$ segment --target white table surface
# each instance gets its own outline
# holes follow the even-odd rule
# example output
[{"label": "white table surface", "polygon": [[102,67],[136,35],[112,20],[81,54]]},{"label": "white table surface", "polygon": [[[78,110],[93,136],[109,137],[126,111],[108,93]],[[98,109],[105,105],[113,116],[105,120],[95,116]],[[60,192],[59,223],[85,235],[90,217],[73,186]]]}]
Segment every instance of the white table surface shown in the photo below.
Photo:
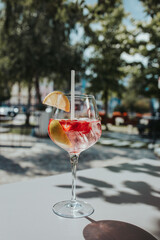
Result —
[{"label": "white table surface", "polygon": [[[104,220],[115,220],[133,224],[152,234],[155,238],[160,239],[160,160],[141,159],[133,161],[129,163],[119,165],[106,168],[96,168],[77,172],[77,185],[79,186],[77,190],[77,198],[83,200],[88,201],[94,207],[95,212],[89,217],[95,221]],[[67,239],[81,240],[85,239],[83,235],[83,231],[86,226],[92,222],[85,218],[75,219],[68,219],[59,217],[52,212],[52,205],[59,201],[70,199],[71,195],[70,184],[71,186],[71,174],[67,173],[49,177],[41,178],[18,183],[8,184],[0,186],[0,240],[58,240]]]}]

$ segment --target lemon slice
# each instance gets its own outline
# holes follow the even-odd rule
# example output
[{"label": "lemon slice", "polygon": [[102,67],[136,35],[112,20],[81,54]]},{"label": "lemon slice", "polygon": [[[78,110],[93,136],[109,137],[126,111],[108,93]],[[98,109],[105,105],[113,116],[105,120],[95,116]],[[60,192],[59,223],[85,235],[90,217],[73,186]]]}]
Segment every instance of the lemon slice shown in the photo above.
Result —
[{"label": "lemon slice", "polygon": [[70,110],[70,103],[68,99],[64,94],[65,93],[63,93],[59,91],[54,91],[50,93],[44,98],[43,103],[44,104],[51,106],[53,106],[63,110],[67,112],[71,111]]},{"label": "lemon slice", "polygon": [[63,129],[61,125],[58,120],[55,120],[54,119],[50,120],[50,121],[48,129],[50,137],[55,143],[59,144],[63,144],[65,148],[66,147],[71,147],[72,145],[67,135]]}]

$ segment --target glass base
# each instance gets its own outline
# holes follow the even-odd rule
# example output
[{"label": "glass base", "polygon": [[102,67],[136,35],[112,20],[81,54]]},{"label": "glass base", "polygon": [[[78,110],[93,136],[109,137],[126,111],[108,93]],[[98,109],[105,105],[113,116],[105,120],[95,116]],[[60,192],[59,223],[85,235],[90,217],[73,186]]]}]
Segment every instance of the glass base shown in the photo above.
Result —
[{"label": "glass base", "polygon": [[70,200],[66,201],[64,201],[57,203],[53,206],[53,212],[59,216],[67,218],[80,218],[91,215],[94,211],[94,210],[91,205],[86,202],[82,201],[76,201],[74,202]]}]

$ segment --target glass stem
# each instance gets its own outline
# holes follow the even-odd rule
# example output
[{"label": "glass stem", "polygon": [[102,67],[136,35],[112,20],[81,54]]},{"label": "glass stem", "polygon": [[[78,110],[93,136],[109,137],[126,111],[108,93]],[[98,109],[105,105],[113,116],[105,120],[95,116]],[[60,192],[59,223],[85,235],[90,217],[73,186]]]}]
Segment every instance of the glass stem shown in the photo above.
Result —
[{"label": "glass stem", "polygon": [[74,154],[70,155],[70,159],[72,170],[72,195],[71,200],[73,203],[73,205],[76,201],[76,172],[79,156],[79,154],[75,154],[73,155]]}]

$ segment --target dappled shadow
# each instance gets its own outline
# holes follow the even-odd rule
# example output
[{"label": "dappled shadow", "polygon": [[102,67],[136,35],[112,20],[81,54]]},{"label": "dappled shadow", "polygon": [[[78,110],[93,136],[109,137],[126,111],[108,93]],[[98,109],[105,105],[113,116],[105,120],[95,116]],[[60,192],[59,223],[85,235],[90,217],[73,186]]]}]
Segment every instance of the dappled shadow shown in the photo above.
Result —
[{"label": "dappled shadow", "polygon": [[[59,172],[70,171],[70,167],[69,156],[67,152],[60,148],[56,145],[49,139],[39,139],[34,138],[33,141],[32,148],[26,150],[25,154],[16,154],[16,159],[20,160],[33,162],[36,167],[37,165],[39,169],[50,171],[55,171]],[[130,149],[126,148],[120,149],[113,147],[100,146],[98,143],[90,148],[80,154],[79,162],[78,167],[79,170],[86,169],[90,167],[92,162],[96,160],[104,161],[106,164],[109,158],[109,160],[117,158],[118,156],[121,158],[137,159],[143,155],[143,158],[146,157],[152,158],[154,155],[150,150],[144,149],[146,150],[140,149]],[[18,148],[23,150],[23,145]],[[15,147],[12,145],[14,152]],[[0,151],[3,152],[3,147]],[[6,145],[8,144],[2,143],[0,143]],[[26,146],[28,144],[23,144]],[[8,149],[11,151],[13,149]],[[6,154],[4,156],[8,157]],[[25,146],[24,148],[25,151]],[[12,160],[12,155],[11,158]],[[14,162],[14,157],[13,160]]]},{"label": "dappled shadow", "polygon": [[[80,162],[86,161],[86,165],[88,161],[95,160],[99,160],[99,159],[103,160],[112,159],[116,157],[116,156],[123,157],[121,158],[126,157],[130,159],[137,160],[141,158],[157,159],[154,155],[152,151],[148,149],[137,149],[124,147],[122,148],[111,146],[105,146],[98,144],[97,144],[92,147],[88,149],[80,154]],[[87,158],[87,162],[86,160]]]},{"label": "dappled shadow", "polygon": [[[63,184],[65,185],[56,185],[56,187],[62,188],[71,189],[73,187],[71,185],[67,185]],[[83,188],[83,186],[77,185],[76,184],[76,188],[79,189]],[[54,185],[54,187],[55,187],[55,186]]]},{"label": "dappled shadow", "polygon": [[[16,164],[20,162],[22,166],[27,166],[28,168],[27,174],[25,174],[25,177],[44,176],[67,172],[71,172],[71,166],[68,153],[56,145],[49,139],[44,139],[34,138],[33,143],[31,148],[21,146],[19,147],[0,147],[1,156],[11,160],[12,162]],[[112,147],[101,146],[97,144],[91,148],[81,153],[80,156],[78,166],[78,170],[84,170],[97,165],[98,167],[107,164],[108,160],[111,162],[112,159],[114,164],[120,157],[123,162],[123,158],[128,161],[142,157],[149,156],[147,157],[151,158],[155,155],[151,151],[147,150],[144,151],[139,149],[138,150],[125,148],[121,149]],[[113,168],[112,167],[112,171],[120,171],[122,170]],[[7,145],[3,141],[2,144]],[[4,165],[2,161],[0,164]],[[23,145],[29,145],[28,144]],[[13,171],[14,174],[14,168]],[[7,176],[6,179],[7,182]]]},{"label": "dappled shadow", "polygon": [[78,177],[79,180],[85,183],[90,184],[94,187],[92,191],[88,191],[80,193],[79,193],[76,195],[80,198],[89,198],[102,197],[103,199],[103,191],[98,188],[113,188],[113,185],[107,183],[103,181],[98,180],[90,178],[82,177]]},{"label": "dappled shadow", "polygon": [[22,148],[26,149],[25,148],[29,149],[33,147],[32,146],[28,146],[22,145],[24,146],[20,145],[14,145],[10,144],[12,145],[0,145],[0,147],[7,148],[20,148],[24,149]]},{"label": "dappled shadow", "polygon": [[156,240],[156,238],[152,236],[152,235],[141,228],[137,226],[125,222],[109,220],[95,221],[92,220],[92,223],[89,224],[84,228],[83,233],[85,240],[121,240],[119,239],[128,240],[137,240],[135,239],[142,240]]},{"label": "dappled shadow", "polygon": [[111,203],[120,204],[127,203],[125,204],[136,203],[142,203],[155,207],[159,210],[160,210],[160,197],[154,196],[155,192],[156,193],[160,194],[160,192],[154,190],[151,186],[144,182],[135,182],[127,181],[123,183],[125,184],[126,190],[129,189],[136,190],[136,192],[137,193],[133,194],[126,192],[121,191],[117,192],[117,195],[107,196],[105,198],[106,201]]},{"label": "dappled shadow", "polygon": [[77,194],[78,198],[92,198],[96,197],[104,199],[102,200],[114,204],[121,204],[142,203],[147,205],[152,206],[160,210],[160,191],[156,191],[152,186],[151,183],[147,183],[143,181],[136,181],[138,176],[137,173],[145,173],[146,177],[150,175],[154,176],[155,177],[159,177],[160,175],[160,167],[153,165],[145,163],[141,165],[135,164],[123,164],[118,166],[105,168],[118,174],[123,174],[123,171],[127,171],[131,172],[136,173],[135,176],[134,181],[125,181],[121,183],[124,187],[125,191],[116,190],[116,194],[115,192],[114,195],[109,194],[108,195],[106,190],[103,190],[104,186],[106,188],[113,188],[114,190],[114,186],[103,181],[96,180],[84,177],[79,177],[79,180],[86,183],[91,185],[93,190],[89,191],[85,191]]},{"label": "dappled shadow", "polygon": [[[81,177],[78,177],[79,180],[85,183],[90,184],[94,186],[95,186],[93,190],[94,191],[91,191],[83,192],[76,195],[80,198],[82,198],[103,197],[103,191],[102,191],[97,187],[106,188],[113,188],[113,185],[107,183],[103,181],[97,180],[90,178],[88,178],[80,176]],[[64,188],[68,188],[71,189],[72,187],[71,185],[67,185],[63,184],[64,185],[56,185],[56,187]],[[76,186],[77,189],[80,189],[85,188],[83,186],[79,185]]]},{"label": "dappled shadow", "polygon": [[78,198],[84,198],[82,199],[87,198],[85,199],[92,198],[103,198],[104,200],[105,197],[103,193],[103,191],[99,190],[101,189],[95,188],[91,191],[87,191],[79,193],[77,195]]},{"label": "dappled shadow", "polygon": [[[103,181],[98,180],[90,178],[88,178],[80,176],[81,177],[78,177],[79,180],[85,183],[87,183],[95,186],[94,190],[92,191],[83,192],[76,195],[80,198],[90,198],[99,197],[103,196],[102,191],[97,187],[108,188],[113,188],[113,186],[112,185],[107,183]],[[68,188],[71,189],[72,187],[71,185],[67,185],[63,184],[65,185],[56,185],[56,187],[64,188]],[[77,185],[76,188],[78,189],[83,188],[83,186]]]},{"label": "dappled shadow", "polygon": [[[36,154],[36,156],[35,156],[30,159],[29,160],[30,161],[36,166],[40,169],[48,171],[48,173],[54,171],[55,171],[58,173],[71,172],[71,166],[69,156],[67,152],[63,151],[61,151],[57,153],[53,151],[48,151],[46,154],[44,151],[43,155],[43,159],[41,155],[42,154]],[[23,158],[23,161],[28,161],[28,159]]]},{"label": "dappled shadow", "polygon": [[0,170],[4,170],[10,173],[20,174],[24,174],[26,173],[28,169],[27,167],[23,168],[19,165],[20,164],[15,163],[9,159],[4,157],[0,155]]},{"label": "dappled shadow", "polygon": [[[119,173],[123,171],[128,171],[136,173],[143,173],[158,177],[160,177],[160,166],[154,166],[150,164],[145,163],[141,165],[137,164],[136,165],[136,161],[135,164],[131,164],[127,163],[116,166],[111,166],[105,167],[109,170],[113,172]],[[146,161],[147,163],[147,160]]]},{"label": "dappled shadow", "polygon": [[113,188],[113,185],[106,183],[106,182],[94,179],[80,176],[81,177],[78,177],[79,180],[85,183],[95,185],[93,186],[104,188]]}]

